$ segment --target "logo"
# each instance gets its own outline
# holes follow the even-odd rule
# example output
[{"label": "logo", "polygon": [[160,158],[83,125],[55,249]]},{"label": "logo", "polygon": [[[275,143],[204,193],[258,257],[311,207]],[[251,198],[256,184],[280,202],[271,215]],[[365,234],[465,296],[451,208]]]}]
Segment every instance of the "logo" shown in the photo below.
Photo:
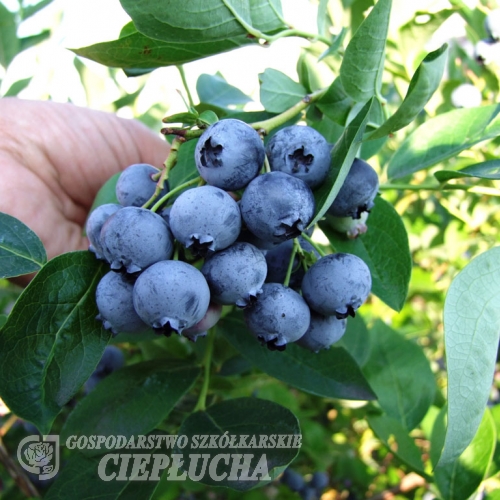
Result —
[{"label": "logo", "polygon": [[26,436],[19,444],[17,451],[17,457],[22,468],[31,473],[37,475],[39,480],[48,480],[54,477],[59,470],[59,435],[49,435],[42,439],[42,437],[37,435]]}]

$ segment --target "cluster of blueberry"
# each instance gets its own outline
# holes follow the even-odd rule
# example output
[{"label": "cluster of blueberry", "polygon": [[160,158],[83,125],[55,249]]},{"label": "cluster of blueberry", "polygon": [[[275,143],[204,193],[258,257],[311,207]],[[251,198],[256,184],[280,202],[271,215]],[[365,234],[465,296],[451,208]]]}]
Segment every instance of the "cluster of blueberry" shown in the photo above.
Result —
[{"label": "cluster of blueberry", "polygon": [[489,38],[481,40],[475,45],[475,56],[478,61],[485,64],[495,63],[495,64],[500,65],[500,8],[493,10],[486,16],[484,25]]},{"label": "cluster of blueberry", "polygon": [[[193,340],[202,335],[219,320],[223,305],[235,305],[242,309],[249,330],[272,350],[283,350],[290,341],[316,352],[336,342],[344,333],[347,319],[366,300],[371,288],[371,275],[364,261],[353,254],[337,253],[321,256],[312,247],[306,230],[315,213],[314,189],[323,183],[331,167],[331,147],[321,134],[309,127],[296,125],[282,129],[271,138],[265,148],[260,136],[252,127],[239,120],[225,118],[204,130],[196,146],[194,159],[201,178],[206,184],[183,191],[172,204],[156,212],[143,207],[154,194],[160,172],[152,166],[143,164],[132,165],[123,171],[115,187],[119,204],[103,204],[92,212],[87,223],[87,234],[96,257],[107,261],[112,269],[98,283],[96,298],[99,316],[105,327],[115,332],[140,332],[148,328],[169,336],[173,331]],[[378,187],[378,176],[366,162],[356,159],[342,188],[329,210],[332,217],[352,220],[359,219],[371,209]],[[262,166],[269,161],[268,172],[260,174]],[[168,185],[157,199],[168,192]]]},{"label": "cluster of blueberry", "polygon": [[315,472],[307,482],[301,474],[289,468],[287,468],[281,477],[281,482],[290,488],[293,492],[298,492],[303,500],[316,500],[320,498],[322,493],[329,483],[328,475],[324,472]]}]

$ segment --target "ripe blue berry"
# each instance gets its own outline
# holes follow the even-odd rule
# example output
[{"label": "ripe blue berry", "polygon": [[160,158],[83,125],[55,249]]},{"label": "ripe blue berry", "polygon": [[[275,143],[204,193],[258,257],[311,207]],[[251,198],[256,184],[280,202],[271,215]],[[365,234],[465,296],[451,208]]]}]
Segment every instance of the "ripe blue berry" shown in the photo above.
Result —
[{"label": "ripe blue berry", "polygon": [[309,485],[317,490],[317,492],[321,493],[328,485],[329,484],[329,480],[328,475],[324,472],[315,472],[312,477],[309,483]]},{"label": "ripe blue berry", "polygon": [[204,257],[214,252],[226,248],[236,241],[241,229],[241,216],[239,206],[229,194],[219,188],[211,186],[202,186],[184,191],[175,201],[170,212],[169,221],[171,230],[176,239],[187,248],[191,249],[194,254]]},{"label": "ripe blue berry", "polygon": [[265,152],[262,141],[258,133],[250,126],[242,121],[235,119],[224,119],[213,124],[202,134],[196,146],[195,153],[195,162],[200,175],[208,184],[227,190],[237,190],[245,187],[251,180],[257,176],[264,162]]},{"label": "ripe blue berry", "polygon": [[89,250],[95,254],[97,259],[104,259],[103,249],[101,243],[100,235],[102,227],[109,217],[122,208],[122,206],[118,204],[113,204],[111,203],[98,206],[90,213],[86,223],[86,233],[90,243]]},{"label": "ripe blue berry", "polygon": [[360,159],[355,159],[341,188],[332,204],[328,210],[328,214],[338,217],[351,217],[355,219],[359,219],[362,213],[371,209],[374,205],[373,201],[378,191],[379,183],[378,176],[374,169],[366,162]]},{"label": "ripe blue berry", "polygon": [[[133,164],[126,168],[120,175],[117,182],[115,192],[118,200],[122,206],[133,206],[140,207],[151,198],[155,191],[157,183],[152,177],[161,171],[149,164]],[[168,193],[168,184],[166,184],[160,194],[159,198]]]},{"label": "ripe blue berry", "polygon": [[316,353],[323,349],[327,349],[339,340],[344,335],[346,328],[346,319],[339,319],[335,316],[324,316],[311,310],[311,319],[309,327],[305,334],[297,341],[297,344],[302,347]]},{"label": "ripe blue berry", "polygon": [[138,207],[125,207],[120,210],[110,217],[103,226],[101,232],[101,242],[106,259],[110,262],[111,269],[118,270],[125,266],[128,273],[136,273],[159,261],[169,259],[173,252],[173,240],[167,224],[160,216],[149,210]]},{"label": "ripe blue berry", "polygon": [[288,467],[283,473],[281,478],[281,482],[290,488],[294,492],[300,491],[305,486],[305,482],[303,476],[299,473]]},{"label": "ripe blue berry", "polygon": [[[268,269],[266,282],[283,283],[287,273],[291,255],[293,248],[294,240],[288,240],[271,249],[266,252],[265,257]],[[297,254],[294,260],[293,268],[289,284],[290,288],[300,288],[305,272],[304,268]],[[298,240],[301,247],[305,252],[313,252],[319,260],[320,256],[317,251],[313,248],[311,244],[301,237]]]},{"label": "ripe blue berry", "polygon": [[134,285],[128,276],[111,271],[102,277],[98,284],[96,291],[96,304],[100,314],[96,317],[103,322],[104,328],[109,329],[115,334],[122,332],[141,332],[147,329],[147,327],[134,310],[132,295]]},{"label": "ripe blue berry", "polygon": [[262,286],[263,291],[252,305],[244,310],[244,318],[250,331],[261,343],[265,343],[270,350],[284,350],[287,343],[295,342],[306,332],[310,322],[310,310],[303,298],[296,292],[289,288],[277,283],[269,283]]},{"label": "ripe blue berry", "polygon": [[279,243],[298,236],[304,231],[313,218],[315,207],[315,201],[311,190],[305,182],[298,178],[285,173],[276,171],[264,174],[257,177],[249,184],[245,190],[240,203],[242,217],[248,228],[257,237],[270,242]]},{"label": "ripe blue berry", "polygon": [[189,264],[179,261],[168,260],[155,263],[138,276],[134,287],[133,296],[133,301],[135,309],[144,322],[160,332],[168,335],[173,331],[180,333],[196,324],[203,319],[208,309],[210,301],[210,292],[206,281],[201,272]]},{"label": "ripe blue berry", "polygon": [[214,254],[206,260],[201,270],[206,279],[211,291],[212,299],[218,303],[227,305],[234,304],[240,307],[244,307],[250,304],[262,291],[262,286],[266,277],[267,269],[266,259],[261,251],[249,243],[238,242],[227,248]]},{"label": "ripe blue berry", "polygon": [[96,368],[84,385],[84,392],[87,394],[103,379],[120,368],[125,364],[125,358],[123,352],[117,347],[109,344],[105,349],[103,355]]},{"label": "ripe blue berry", "polygon": [[331,160],[331,146],[321,134],[314,129],[308,126],[293,125],[282,129],[272,136],[267,145],[266,152],[272,171],[281,171],[297,177],[306,182],[311,189],[318,187],[325,179],[329,172]]},{"label": "ripe blue berry", "polygon": [[302,282],[302,291],[305,299],[311,309],[325,316],[335,316],[340,319],[345,318],[349,315],[354,316],[355,312],[366,299],[370,293],[372,281],[369,269],[362,259],[352,254],[338,253],[325,256],[320,259],[308,269]]}]

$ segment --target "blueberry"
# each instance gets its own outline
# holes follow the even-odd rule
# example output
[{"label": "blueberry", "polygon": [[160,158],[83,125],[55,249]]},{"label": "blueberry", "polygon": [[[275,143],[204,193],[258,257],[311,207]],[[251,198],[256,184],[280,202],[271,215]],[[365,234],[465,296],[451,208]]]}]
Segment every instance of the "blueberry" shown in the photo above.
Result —
[{"label": "blueberry", "polygon": [[244,310],[244,318],[251,333],[262,343],[266,343],[269,350],[284,350],[287,343],[295,342],[307,331],[310,321],[310,309],[300,294],[278,283],[268,283],[263,285],[263,290],[252,305]]},{"label": "blueberry", "polygon": [[184,262],[168,260],[153,264],[138,277],[134,287],[133,296],[134,307],[143,321],[161,333],[169,334],[173,331],[180,333],[196,324],[203,319],[208,309],[210,301],[210,293],[208,285],[202,273],[194,267]]},{"label": "blueberry", "polygon": [[90,213],[86,223],[86,233],[90,243],[89,250],[95,254],[97,259],[104,259],[103,249],[101,244],[100,235],[102,227],[109,217],[122,208],[122,206],[118,204],[113,204],[111,203],[98,206]]},{"label": "blueberry", "polygon": [[335,316],[341,320],[349,315],[354,316],[355,312],[366,299],[370,293],[372,281],[369,269],[362,259],[352,254],[336,253],[323,257],[310,267],[306,273],[302,282],[302,293],[310,308],[326,316]]},{"label": "blueberry", "polygon": [[311,487],[312,486],[307,485],[299,492],[302,500],[317,500],[319,496],[315,488]]},{"label": "blueberry", "polygon": [[465,108],[476,107],[480,106],[482,101],[482,97],[481,93],[474,85],[465,83],[460,85],[454,89],[451,95],[451,101],[454,107],[459,108]]},{"label": "blueberry", "polygon": [[377,193],[379,185],[378,175],[372,167],[366,162],[360,159],[355,159],[343,184],[334,201],[328,210],[328,214],[338,217],[351,217],[355,219],[359,219],[362,213],[371,209],[374,205],[373,201]]},{"label": "blueberry", "polygon": [[234,304],[240,307],[244,307],[250,304],[262,291],[262,286],[266,277],[267,269],[266,259],[261,251],[249,243],[238,242],[225,249],[214,254],[206,260],[201,270],[210,288],[212,299],[221,304],[229,305]]},{"label": "blueberry", "polygon": [[138,207],[125,207],[120,210],[110,217],[103,226],[101,232],[101,241],[105,257],[111,265],[111,269],[118,270],[125,266],[128,273],[135,273],[144,269],[156,262],[171,258],[173,251],[173,240],[167,224],[160,216],[149,210]]},{"label": "blueberry", "polygon": [[96,302],[99,314],[96,319],[100,319],[106,329],[110,329],[115,334],[122,332],[140,332],[146,330],[147,327],[134,310],[132,295],[134,285],[130,279],[125,275],[111,271],[102,277],[98,284],[96,291]]},{"label": "blueberry", "polygon": [[316,491],[320,493],[327,487],[329,483],[329,479],[327,474],[324,472],[315,472],[312,476],[312,477],[309,483],[310,486],[316,489]]},{"label": "blueberry", "polygon": [[122,367],[125,363],[125,357],[121,349],[116,346],[112,345],[108,345],[105,349],[103,354],[94,373],[101,376],[108,375]]},{"label": "blueberry", "polygon": [[314,215],[315,205],[314,197],[310,188],[305,182],[298,178],[285,173],[276,171],[261,175],[251,181],[245,190],[240,203],[242,217],[249,230],[257,237],[270,242],[279,243],[298,236],[304,231],[311,221]]},{"label": "blueberry", "polygon": [[[140,207],[149,200],[156,190],[157,180],[153,180],[153,175],[157,174],[161,171],[150,164],[133,164],[126,168],[120,175],[117,182],[115,191],[117,199],[122,206],[131,206]],[[168,184],[166,184],[158,197],[161,197],[168,193]]]},{"label": "blueberry", "polygon": [[238,204],[229,194],[219,188],[211,186],[201,186],[183,192],[175,201],[169,214],[170,227],[176,239],[187,248],[191,249],[194,254],[204,257],[216,251],[226,248],[236,241],[241,229],[241,216]]},{"label": "blueberry", "polygon": [[283,473],[281,478],[281,482],[290,488],[291,490],[296,492],[301,490],[305,486],[305,482],[303,476],[299,473],[295,471],[288,467]]},{"label": "blueberry", "polygon": [[333,344],[337,342],[344,335],[346,328],[346,319],[339,319],[335,316],[324,316],[311,310],[311,319],[309,327],[305,334],[296,343],[301,347],[316,353],[323,349],[327,349]]},{"label": "blueberry", "polygon": [[494,40],[500,41],[500,8],[498,8],[493,10],[489,13],[485,19],[485,28],[490,37]]},{"label": "blueberry", "polygon": [[244,188],[251,180],[257,176],[264,162],[265,152],[262,141],[258,133],[250,126],[242,121],[235,119],[224,119],[213,124],[202,134],[195,148],[195,162],[200,175],[208,184],[227,190],[236,190]]},{"label": "blueberry", "polygon": [[[294,240],[288,240],[267,251],[265,257],[268,269],[266,282],[270,282],[283,283],[287,274],[290,258],[294,244]],[[290,288],[300,288],[301,283],[305,273],[304,267],[296,254],[294,261],[291,277],[289,284]],[[313,252],[318,260],[320,256],[317,251],[313,248],[311,244],[301,237],[298,240],[301,247],[305,252]]]},{"label": "blueberry", "polygon": [[314,129],[308,126],[293,125],[282,129],[272,136],[267,145],[266,152],[272,171],[281,171],[297,177],[306,182],[311,189],[318,187],[325,179],[329,172],[331,161],[331,146],[321,134]]},{"label": "blueberry", "polygon": [[121,368],[125,363],[125,357],[121,349],[112,345],[107,345],[103,354],[96,368],[84,385],[84,391],[87,393],[94,389],[97,384],[104,378],[113,372]]},{"label": "blueberry", "polygon": [[217,323],[220,318],[222,311],[222,305],[210,302],[209,308],[203,318],[197,323],[193,326],[183,331],[182,335],[186,337],[193,342],[197,340],[197,338],[206,336],[208,330],[213,327]]}]

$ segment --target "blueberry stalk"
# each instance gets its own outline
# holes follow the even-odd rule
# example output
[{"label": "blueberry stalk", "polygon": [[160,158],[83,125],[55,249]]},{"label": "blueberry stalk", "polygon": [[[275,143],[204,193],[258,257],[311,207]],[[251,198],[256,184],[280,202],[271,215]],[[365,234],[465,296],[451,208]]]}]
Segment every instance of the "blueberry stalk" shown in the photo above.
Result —
[{"label": "blueberry stalk", "polygon": [[152,196],[141,208],[148,208],[156,199],[164,188],[169,175],[170,170],[176,165],[178,156],[178,152],[180,147],[185,140],[184,138],[180,137],[175,137],[171,144],[169,153],[164,163],[164,169],[161,171],[154,194]]},{"label": "blueberry stalk", "polygon": [[210,379],[210,371],[212,359],[214,342],[216,330],[214,326],[208,331],[207,338],[207,344],[202,363],[202,365],[204,368],[204,376],[203,383],[194,412],[201,411],[205,411],[206,407],[206,400],[208,392]]},{"label": "blueberry stalk", "polygon": [[[185,189],[199,183],[201,177],[197,177],[178,186],[169,192],[155,203],[151,209],[152,212],[156,212],[167,200],[176,194]],[[147,207],[142,207],[145,208]]]},{"label": "blueberry stalk", "polygon": [[[293,118],[302,111],[306,109],[309,105],[318,100],[325,94],[328,88],[324,88],[307,95],[299,102],[287,110],[269,119],[262,121],[249,124],[262,135],[266,135],[271,131],[284,124],[289,120]],[[175,128],[167,127],[160,130],[163,135],[175,135],[185,140],[189,140],[197,138],[201,136],[205,130],[201,129]]]},{"label": "blueberry stalk", "polygon": [[286,287],[288,287],[290,282],[292,272],[296,253],[297,253],[297,246],[300,246],[296,238],[293,241],[292,251],[291,252],[288,266],[287,271],[283,284]]},{"label": "blueberry stalk", "polygon": [[303,238],[312,245],[314,249],[318,252],[321,257],[324,257],[326,254],[324,250],[320,248],[318,244],[311,239],[307,233],[303,232],[301,234],[302,239]]},{"label": "blueberry stalk", "polygon": [[183,85],[186,92],[190,108],[194,108],[194,102],[188,86],[185,74],[183,65],[177,65],[176,67],[178,70],[180,74]]}]

